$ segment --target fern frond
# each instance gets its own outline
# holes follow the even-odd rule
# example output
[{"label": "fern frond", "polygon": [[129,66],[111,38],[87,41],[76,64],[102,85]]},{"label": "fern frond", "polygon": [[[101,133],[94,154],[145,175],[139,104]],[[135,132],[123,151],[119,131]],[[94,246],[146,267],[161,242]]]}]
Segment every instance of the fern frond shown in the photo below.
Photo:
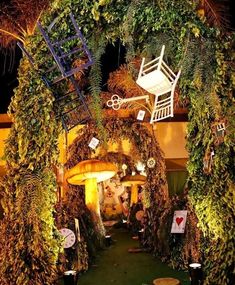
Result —
[{"label": "fern frond", "polygon": [[98,41],[95,35],[92,41],[92,49],[94,61],[94,63],[91,68],[89,76],[90,85],[90,89],[92,97],[92,108],[94,112],[94,116],[96,121],[97,126],[100,132],[100,136],[106,143],[106,134],[105,129],[103,125],[102,108],[102,102],[100,97],[101,91],[102,78],[101,63],[101,56],[104,54],[105,50],[105,42],[103,38],[101,36]]},{"label": "fern frond", "polygon": [[136,83],[127,66],[128,65],[121,65],[118,70],[115,71],[110,74],[108,81],[108,89],[111,93],[115,93],[121,95],[121,96],[130,97],[136,96],[143,95],[143,91],[142,90]]}]

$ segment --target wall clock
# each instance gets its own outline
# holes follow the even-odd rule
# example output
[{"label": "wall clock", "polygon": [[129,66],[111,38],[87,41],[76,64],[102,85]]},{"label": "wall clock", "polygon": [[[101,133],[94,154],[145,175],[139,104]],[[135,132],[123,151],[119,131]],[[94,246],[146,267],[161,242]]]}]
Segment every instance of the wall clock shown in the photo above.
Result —
[{"label": "wall clock", "polygon": [[64,248],[68,248],[72,247],[75,243],[76,239],[75,234],[73,231],[67,228],[63,228],[59,230],[60,233],[64,238],[65,239],[63,245]]}]

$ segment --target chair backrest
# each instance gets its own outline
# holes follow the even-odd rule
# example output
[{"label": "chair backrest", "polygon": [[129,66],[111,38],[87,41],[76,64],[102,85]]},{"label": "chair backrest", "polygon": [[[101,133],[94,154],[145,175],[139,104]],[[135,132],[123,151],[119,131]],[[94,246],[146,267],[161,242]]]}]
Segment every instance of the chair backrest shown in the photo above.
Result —
[{"label": "chair backrest", "polygon": [[174,105],[174,94],[176,85],[181,73],[181,70],[179,70],[172,85],[171,84],[171,89],[169,92],[155,96],[155,99],[154,104],[152,109],[150,123],[156,122],[167,118],[169,117],[173,117]]}]

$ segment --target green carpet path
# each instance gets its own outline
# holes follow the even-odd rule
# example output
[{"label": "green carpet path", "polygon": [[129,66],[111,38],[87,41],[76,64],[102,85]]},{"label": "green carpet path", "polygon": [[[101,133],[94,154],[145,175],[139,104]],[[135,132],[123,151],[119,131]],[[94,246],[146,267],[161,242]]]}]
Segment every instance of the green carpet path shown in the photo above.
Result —
[{"label": "green carpet path", "polygon": [[157,278],[168,277],[176,278],[181,281],[181,285],[190,285],[188,273],[174,270],[162,262],[158,259],[154,258],[151,254],[143,252],[139,253],[129,253],[127,249],[139,246],[139,242],[132,239],[130,233],[124,229],[115,229],[111,231],[113,243],[110,247],[100,252],[96,259],[96,263],[85,273],[78,277],[78,285],[148,285],[152,285],[152,281]]}]

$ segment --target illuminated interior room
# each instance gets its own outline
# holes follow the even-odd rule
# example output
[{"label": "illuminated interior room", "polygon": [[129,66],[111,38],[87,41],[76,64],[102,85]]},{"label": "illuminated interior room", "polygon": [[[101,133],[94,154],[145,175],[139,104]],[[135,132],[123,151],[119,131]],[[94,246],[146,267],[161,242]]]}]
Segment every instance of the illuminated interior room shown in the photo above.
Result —
[{"label": "illuminated interior room", "polygon": [[128,1],[110,0],[40,0],[3,0],[0,4],[0,233],[0,285],[99,285],[107,284],[130,285],[232,285],[234,281],[234,218],[235,112],[234,19],[232,11],[232,1],[204,0],[183,1],[173,0],[157,1],[137,0]]}]

